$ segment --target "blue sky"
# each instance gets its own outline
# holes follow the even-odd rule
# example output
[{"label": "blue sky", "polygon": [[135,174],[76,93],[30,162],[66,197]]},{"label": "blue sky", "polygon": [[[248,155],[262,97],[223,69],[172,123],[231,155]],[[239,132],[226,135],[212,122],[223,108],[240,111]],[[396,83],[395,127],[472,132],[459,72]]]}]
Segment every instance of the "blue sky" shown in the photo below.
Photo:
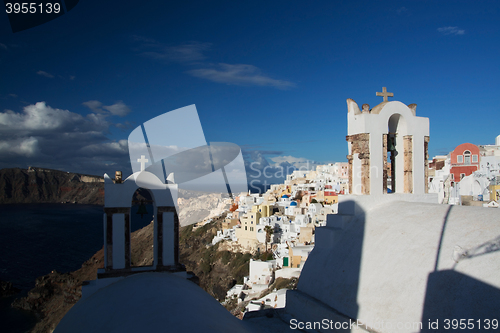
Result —
[{"label": "blue sky", "polygon": [[319,1],[313,2],[267,1],[235,2],[153,1],[142,4],[130,1],[100,1],[86,0],[64,15],[43,25],[16,33],[11,32],[6,14],[0,14],[0,167],[26,167],[30,165],[96,174],[122,169],[126,174],[130,169],[126,140],[130,132],[145,121],[168,111],[195,104],[208,142],[232,142],[242,147],[246,161],[263,161],[273,167],[292,165],[299,166],[306,160],[316,163],[346,161],[347,98],[353,98],[360,106],[367,102],[372,108],[383,100],[374,94],[385,86],[395,95],[392,100],[418,104],[417,115],[430,118],[430,156],[447,153],[461,143],[492,144],[499,133],[500,51],[500,3],[496,1]]}]

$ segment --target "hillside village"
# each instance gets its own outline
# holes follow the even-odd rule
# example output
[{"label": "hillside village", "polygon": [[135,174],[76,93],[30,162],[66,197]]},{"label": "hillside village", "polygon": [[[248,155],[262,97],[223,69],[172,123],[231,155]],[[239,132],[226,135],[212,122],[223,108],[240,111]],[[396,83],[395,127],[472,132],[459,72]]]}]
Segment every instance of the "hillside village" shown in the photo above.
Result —
[{"label": "hillside village", "polygon": [[[315,228],[326,226],[328,214],[338,214],[338,197],[349,194],[348,163],[339,162],[317,166],[316,170],[304,171],[297,170],[288,176],[284,184],[272,185],[268,191],[262,194],[243,193],[235,197],[221,229],[213,239],[211,245],[221,242],[219,249],[237,252],[261,253],[269,252],[273,257],[265,262],[258,260],[250,260],[249,275],[242,284],[238,284],[228,291],[226,301],[234,299],[241,303],[255,298],[279,277],[286,278],[299,277],[302,268],[315,244]],[[438,193],[439,204],[478,206],[495,208],[499,207],[500,189],[500,135],[494,145],[483,145],[477,146],[469,143],[461,144],[446,156],[437,156],[428,162],[428,193]],[[259,310],[266,307],[281,308],[285,306],[285,292],[279,290],[247,304],[247,311]],[[387,162],[386,166],[389,179],[391,175],[391,164]],[[203,225],[206,221],[197,225]]]},{"label": "hillside village", "polygon": [[[270,285],[277,278],[297,278],[315,243],[314,234],[315,228],[326,225],[326,215],[337,213],[338,195],[346,193],[348,184],[347,163],[333,163],[319,166],[313,171],[303,171],[297,170],[288,176],[284,184],[274,185],[264,194],[250,194],[244,193],[235,197],[221,229],[213,239],[211,245],[221,242],[218,250],[227,250],[235,252],[264,253],[268,252],[272,258],[266,262],[250,260],[249,275],[242,284],[238,284],[228,291],[227,301],[236,297],[239,302],[251,299],[258,295]],[[270,296],[265,296],[269,307],[284,307],[285,292],[277,292]],[[248,309],[261,307],[260,301],[255,304],[249,303]]]}]

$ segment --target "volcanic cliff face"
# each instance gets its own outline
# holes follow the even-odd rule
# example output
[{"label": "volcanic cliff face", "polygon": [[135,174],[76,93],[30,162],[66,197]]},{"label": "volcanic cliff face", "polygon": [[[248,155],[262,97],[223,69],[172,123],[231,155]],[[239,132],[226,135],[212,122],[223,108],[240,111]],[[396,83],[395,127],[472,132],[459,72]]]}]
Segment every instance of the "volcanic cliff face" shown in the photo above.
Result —
[{"label": "volcanic cliff face", "polygon": [[23,203],[68,203],[93,204],[104,205],[104,188],[103,177],[84,175],[49,169],[33,168],[27,169],[11,168],[0,170],[0,204]]},{"label": "volcanic cliff face", "polygon": [[[0,204],[29,203],[71,203],[104,205],[104,181],[103,177],[79,174],[49,169],[30,167],[30,169],[11,168],[0,170]],[[205,193],[178,189],[179,218],[183,226],[195,223],[218,216],[230,207],[228,199],[219,193]],[[144,191],[139,190],[134,200],[140,200],[149,197]]]}]

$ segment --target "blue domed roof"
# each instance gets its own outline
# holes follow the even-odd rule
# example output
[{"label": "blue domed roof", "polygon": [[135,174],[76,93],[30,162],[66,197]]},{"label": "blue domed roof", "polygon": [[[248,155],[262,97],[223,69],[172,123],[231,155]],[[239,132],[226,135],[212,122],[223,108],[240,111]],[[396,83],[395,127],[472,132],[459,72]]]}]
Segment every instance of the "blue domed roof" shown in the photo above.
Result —
[{"label": "blue domed roof", "polygon": [[297,203],[294,201],[292,201],[290,205],[291,206],[297,206]]},{"label": "blue domed roof", "polygon": [[285,194],[281,197],[284,198],[288,198],[289,196]]}]

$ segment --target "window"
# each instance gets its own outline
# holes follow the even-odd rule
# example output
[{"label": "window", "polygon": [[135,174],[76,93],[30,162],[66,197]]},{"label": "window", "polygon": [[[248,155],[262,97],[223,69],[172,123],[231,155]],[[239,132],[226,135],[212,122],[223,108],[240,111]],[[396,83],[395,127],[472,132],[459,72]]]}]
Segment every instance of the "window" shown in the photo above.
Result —
[{"label": "window", "polygon": [[461,155],[457,155],[457,163],[463,163],[463,156]]},{"label": "window", "polygon": [[472,155],[472,162],[474,163],[478,163],[478,155]]},{"label": "window", "polygon": [[255,229],[252,227],[250,227],[250,231],[253,231]]},{"label": "window", "polygon": [[465,176],[465,173],[461,173],[460,176],[461,181]]},{"label": "window", "polygon": [[467,150],[465,151],[464,152],[464,156],[465,164],[468,165],[471,163],[471,152]]},{"label": "window", "polygon": [[245,226],[245,230],[247,230],[247,226]]},{"label": "window", "polygon": [[451,179],[454,180],[454,175],[455,174],[451,173]]}]

